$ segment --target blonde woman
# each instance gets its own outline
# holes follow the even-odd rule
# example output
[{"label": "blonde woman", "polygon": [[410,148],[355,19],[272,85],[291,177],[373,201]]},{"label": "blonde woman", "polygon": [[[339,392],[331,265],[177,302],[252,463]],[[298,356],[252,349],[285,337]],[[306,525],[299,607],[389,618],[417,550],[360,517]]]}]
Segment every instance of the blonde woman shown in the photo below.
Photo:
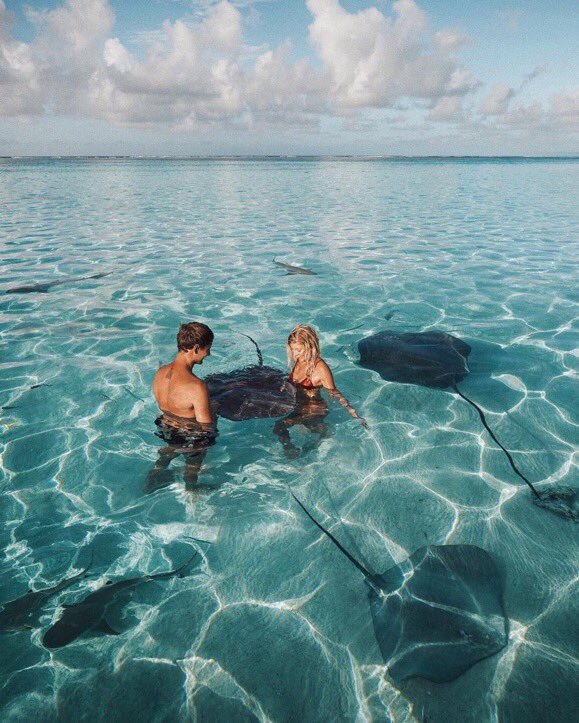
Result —
[{"label": "blonde woman", "polygon": [[294,457],[300,452],[290,441],[289,428],[300,423],[319,436],[320,442],[327,432],[327,424],[323,421],[328,412],[327,404],[321,396],[321,388],[326,389],[331,397],[339,401],[352,416],[360,421],[364,427],[368,428],[366,421],[360,416],[336,387],[331,370],[325,361],[321,358],[319,341],[316,331],[310,326],[302,324],[295,327],[288,337],[287,346],[288,361],[292,367],[288,380],[298,391],[296,408],[291,414],[277,422],[274,429],[283,446],[287,456]]}]

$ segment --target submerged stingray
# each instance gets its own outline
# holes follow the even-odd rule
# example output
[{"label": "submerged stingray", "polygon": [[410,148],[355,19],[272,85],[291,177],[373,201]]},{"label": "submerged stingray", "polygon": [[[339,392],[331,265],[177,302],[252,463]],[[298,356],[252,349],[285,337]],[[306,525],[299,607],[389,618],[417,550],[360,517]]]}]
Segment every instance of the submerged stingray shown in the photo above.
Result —
[{"label": "submerged stingray", "polygon": [[25,293],[44,293],[48,292],[50,288],[64,284],[87,280],[104,278],[113,272],[102,272],[97,274],[81,277],[71,277],[55,280],[50,282],[33,284],[10,288],[5,291],[6,294]]},{"label": "submerged stingray", "polygon": [[503,605],[502,581],[494,562],[486,551],[473,545],[446,545],[421,547],[406,560],[381,574],[372,573],[350,554],[310,513],[295,495],[290,494],[314,523],[362,573],[369,588],[368,596],[375,635],[384,661],[393,680],[397,683],[412,677],[421,677],[439,683],[454,680],[478,662],[498,652],[507,645],[509,628]]},{"label": "submerged stingray", "polygon": [[532,490],[537,504],[575,521],[579,520],[576,491],[568,489],[548,493],[548,498],[540,493],[527,478],[516,466],[510,453],[499,441],[489,426],[483,411],[478,405],[459,390],[457,384],[465,378],[469,372],[467,360],[471,347],[463,341],[447,333],[436,331],[405,333],[385,330],[359,341],[358,346],[361,366],[378,372],[382,378],[388,381],[407,383],[442,389],[450,388],[476,409],[483,425],[497,445],[503,450],[512,469]]},{"label": "submerged stingray", "polygon": [[456,384],[468,375],[467,358],[472,348],[461,340],[443,332],[433,331],[414,333],[403,333],[391,331],[381,331],[358,342],[358,349],[360,353],[360,365],[378,372],[384,380],[418,384],[425,386],[439,388],[446,388]]},{"label": "submerged stingray", "polygon": [[124,590],[130,589],[147,582],[166,578],[183,573],[197,555],[197,550],[190,559],[177,569],[162,573],[142,576],[116,582],[109,581],[102,587],[93,592],[79,602],[71,605],[65,605],[62,617],[45,632],[42,642],[46,648],[60,648],[68,644],[87,631],[96,629],[101,633],[118,635],[118,631],[114,630],[106,620],[107,607],[118,593]]},{"label": "submerged stingray", "polygon": [[256,347],[258,355],[258,364],[220,374],[212,374],[205,378],[208,388],[211,401],[218,415],[233,421],[240,421],[255,418],[270,418],[284,416],[294,410],[296,393],[294,385],[284,383],[288,377],[283,371],[263,365],[263,357],[257,344],[252,338],[248,337]]},{"label": "submerged stingray", "polygon": [[288,264],[282,262],[278,262],[274,257],[273,263],[287,271],[286,275],[316,275],[316,273],[309,269]]},{"label": "submerged stingray", "polygon": [[70,586],[77,580],[85,576],[91,564],[77,574],[65,579],[53,586],[35,591],[30,591],[18,599],[4,603],[2,612],[0,614],[0,632],[14,632],[32,628],[37,624],[40,612],[45,603],[53,596]]}]

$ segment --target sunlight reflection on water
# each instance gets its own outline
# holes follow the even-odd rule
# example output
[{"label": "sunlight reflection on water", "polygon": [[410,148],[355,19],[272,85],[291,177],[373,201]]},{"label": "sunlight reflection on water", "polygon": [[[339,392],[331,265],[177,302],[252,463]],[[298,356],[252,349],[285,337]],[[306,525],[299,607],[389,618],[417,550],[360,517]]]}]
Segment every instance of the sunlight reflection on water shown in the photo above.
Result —
[{"label": "sunlight reflection on water", "polygon": [[[575,162],[493,163],[82,161],[30,161],[0,164],[0,233],[6,272],[0,289],[62,281],[43,292],[1,295],[2,365],[1,602],[54,585],[91,562],[91,575],[58,594],[41,610],[35,628],[3,636],[1,707],[7,720],[73,720],[80,709],[98,717],[140,715],[147,719],[298,720],[536,720],[536,710],[549,710],[553,720],[572,720],[579,654],[569,631],[577,574],[576,532],[570,524],[532,505],[528,490],[511,470],[466,403],[445,391],[385,382],[375,372],[354,365],[356,341],[380,330],[448,330],[471,344],[470,374],[461,385],[482,408],[526,475],[542,490],[554,484],[576,485],[577,345]],[[367,433],[334,402],[327,437],[296,461],[288,460],[272,430],[274,420],[221,421],[219,442],[207,454],[197,490],[184,490],[181,460],[173,462],[166,488],[145,496],[145,479],[158,454],[150,382],[158,365],[172,357],[178,323],[194,318],[208,322],[217,338],[201,375],[256,363],[255,348],[240,332],[257,339],[269,366],[286,368],[284,338],[298,321],[314,324],[338,386],[371,425]],[[363,579],[291,502],[287,483],[344,544],[380,572],[427,544],[475,544],[490,552],[503,572],[510,637],[507,648],[442,687],[416,678],[397,689],[388,677],[373,634]],[[80,599],[106,580],[170,570],[188,557],[190,537],[209,540],[204,559],[189,576],[144,584],[113,605],[109,616],[123,632],[117,636],[86,637],[52,654],[41,646],[41,633],[60,615],[58,605]],[[287,275],[271,259],[311,268],[317,276]],[[308,446],[309,433],[299,426],[292,431],[296,444]],[[102,694],[96,709],[91,695],[96,685]]]}]

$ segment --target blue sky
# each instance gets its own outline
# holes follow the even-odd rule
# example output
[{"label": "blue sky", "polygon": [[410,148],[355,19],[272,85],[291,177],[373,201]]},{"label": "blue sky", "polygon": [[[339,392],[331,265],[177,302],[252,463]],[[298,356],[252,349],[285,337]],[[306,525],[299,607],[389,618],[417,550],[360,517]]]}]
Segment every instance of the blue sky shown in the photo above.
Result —
[{"label": "blue sky", "polygon": [[123,0],[0,0],[0,155],[55,154],[141,154],[145,155],[299,153],[317,154],[577,154],[579,118],[577,55],[579,20],[576,2],[447,0],[380,0],[372,3],[359,0],[221,0]]}]

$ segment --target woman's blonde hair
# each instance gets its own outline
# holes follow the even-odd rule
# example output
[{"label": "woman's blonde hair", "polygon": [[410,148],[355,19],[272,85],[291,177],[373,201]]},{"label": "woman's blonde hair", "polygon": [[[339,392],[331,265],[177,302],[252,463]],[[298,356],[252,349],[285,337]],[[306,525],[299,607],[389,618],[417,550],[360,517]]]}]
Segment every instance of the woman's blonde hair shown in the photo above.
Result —
[{"label": "woman's blonde hair", "polygon": [[319,340],[316,332],[310,325],[300,324],[293,329],[289,335],[286,347],[289,365],[292,366],[293,358],[290,347],[290,343],[297,342],[303,343],[304,348],[304,358],[306,365],[306,374],[311,377],[316,364],[320,357],[320,351]]}]

